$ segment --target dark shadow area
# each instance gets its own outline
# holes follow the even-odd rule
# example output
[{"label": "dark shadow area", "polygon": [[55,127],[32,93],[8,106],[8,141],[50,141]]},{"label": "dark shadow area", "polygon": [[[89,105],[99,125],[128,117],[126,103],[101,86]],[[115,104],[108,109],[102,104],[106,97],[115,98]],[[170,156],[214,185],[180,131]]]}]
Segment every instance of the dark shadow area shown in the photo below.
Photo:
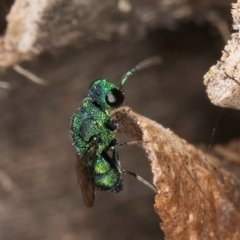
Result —
[{"label": "dark shadow area", "polygon": [[9,12],[11,7],[14,3],[14,0],[0,0],[0,35],[4,35],[5,29],[6,31],[7,23],[6,17]]}]

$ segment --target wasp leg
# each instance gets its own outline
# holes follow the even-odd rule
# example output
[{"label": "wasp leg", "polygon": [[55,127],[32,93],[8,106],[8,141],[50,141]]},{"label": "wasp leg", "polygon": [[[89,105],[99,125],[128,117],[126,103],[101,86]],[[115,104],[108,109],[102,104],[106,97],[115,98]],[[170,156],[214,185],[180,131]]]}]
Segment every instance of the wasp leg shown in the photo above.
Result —
[{"label": "wasp leg", "polygon": [[133,141],[121,143],[119,143],[119,140],[115,138],[114,138],[109,145],[107,149],[109,150],[110,149],[112,150],[116,148],[119,148],[130,145],[135,145],[145,143],[145,144],[149,142],[150,141]]},{"label": "wasp leg", "polygon": [[118,153],[113,147],[112,152],[112,158],[111,159],[113,164],[117,170],[121,173],[122,173],[121,168],[119,157]]},{"label": "wasp leg", "polygon": [[121,143],[116,143],[118,144],[114,146],[120,148],[122,147],[130,145],[136,145],[144,143],[148,143],[150,141],[144,141],[140,140],[142,141],[133,141]]},{"label": "wasp leg", "polygon": [[123,115],[124,116],[122,116],[118,119],[112,119],[108,120],[106,124],[105,124],[107,128],[111,131],[113,131],[117,130],[118,125],[118,121],[119,122],[127,116],[127,114],[131,111],[130,107]]},{"label": "wasp leg", "polygon": [[150,188],[156,193],[157,193],[157,189],[152,185],[140,176],[138,174],[125,170],[121,168],[120,163],[118,152],[114,149],[113,148],[113,153],[112,158],[114,166],[115,166],[120,173],[127,175],[129,175],[135,178]]},{"label": "wasp leg", "polygon": [[118,125],[117,121],[112,119],[108,120],[110,121],[106,121],[108,122],[105,124],[107,128],[111,131],[115,131],[117,129]]},{"label": "wasp leg", "polygon": [[156,193],[157,193],[157,189],[152,185],[140,176],[138,174],[122,169],[121,168],[121,172],[126,175],[129,175],[135,178],[150,188]]}]

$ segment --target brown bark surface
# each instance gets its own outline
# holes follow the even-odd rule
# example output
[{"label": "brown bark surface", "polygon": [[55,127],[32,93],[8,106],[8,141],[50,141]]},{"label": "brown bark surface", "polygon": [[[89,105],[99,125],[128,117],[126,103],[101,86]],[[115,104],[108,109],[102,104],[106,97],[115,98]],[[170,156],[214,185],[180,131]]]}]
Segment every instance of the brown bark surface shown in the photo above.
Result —
[{"label": "brown bark surface", "polygon": [[235,240],[240,239],[240,228],[239,224],[240,220],[240,158],[232,165],[231,161],[222,161],[202,152],[182,139],[181,139],[171,131],[154,122],[131,111],[127,108],[123,108],[115,113],[121,121],[119,130],[130,137],[131,139],[144,141],[142,145],[151,163],[154,177],[154,183],[157,188],[158,193],[155,199],[155,209],[162,221],[161,227],[164,232],[166,239],[173,239],[177,240],[190,239],[228,239]]}]

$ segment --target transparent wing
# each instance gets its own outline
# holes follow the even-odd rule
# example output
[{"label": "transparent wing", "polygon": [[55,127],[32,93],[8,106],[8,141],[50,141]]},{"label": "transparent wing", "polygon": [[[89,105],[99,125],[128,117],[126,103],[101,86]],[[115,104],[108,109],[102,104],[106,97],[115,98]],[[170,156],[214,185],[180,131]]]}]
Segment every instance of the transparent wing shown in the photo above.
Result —
[{"label": "transparent wing", "polygon": [[[80,186],[83,197],[83,199],[87,207],[91,207],[94,205],[95,197],[95,187],[93,175],[93,169],[96,159],[96,151],[97,147],[92,145],[91,149],[82,156],[76,153],[77,160],[76,164],[77,180]],[[92,163],[90,164],[85,164],[87,163]]]}]

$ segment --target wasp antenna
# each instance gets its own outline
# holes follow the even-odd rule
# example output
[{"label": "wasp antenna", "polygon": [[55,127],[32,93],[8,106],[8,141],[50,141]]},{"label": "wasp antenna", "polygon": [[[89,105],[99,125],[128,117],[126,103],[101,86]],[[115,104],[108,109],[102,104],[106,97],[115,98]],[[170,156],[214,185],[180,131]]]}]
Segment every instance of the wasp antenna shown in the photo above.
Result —
[{"label": "wasp antenna", "polygon": [[160,56],[153,56],[155,57],[151,57],[146,59],[139,63],[134,67],[126,73],[123,76],[120,83],[120,89],[121,89],[129,77],[134,73],[140,70],[147,68],[151,66],[158,65],[162,63],[162,60]]}]

